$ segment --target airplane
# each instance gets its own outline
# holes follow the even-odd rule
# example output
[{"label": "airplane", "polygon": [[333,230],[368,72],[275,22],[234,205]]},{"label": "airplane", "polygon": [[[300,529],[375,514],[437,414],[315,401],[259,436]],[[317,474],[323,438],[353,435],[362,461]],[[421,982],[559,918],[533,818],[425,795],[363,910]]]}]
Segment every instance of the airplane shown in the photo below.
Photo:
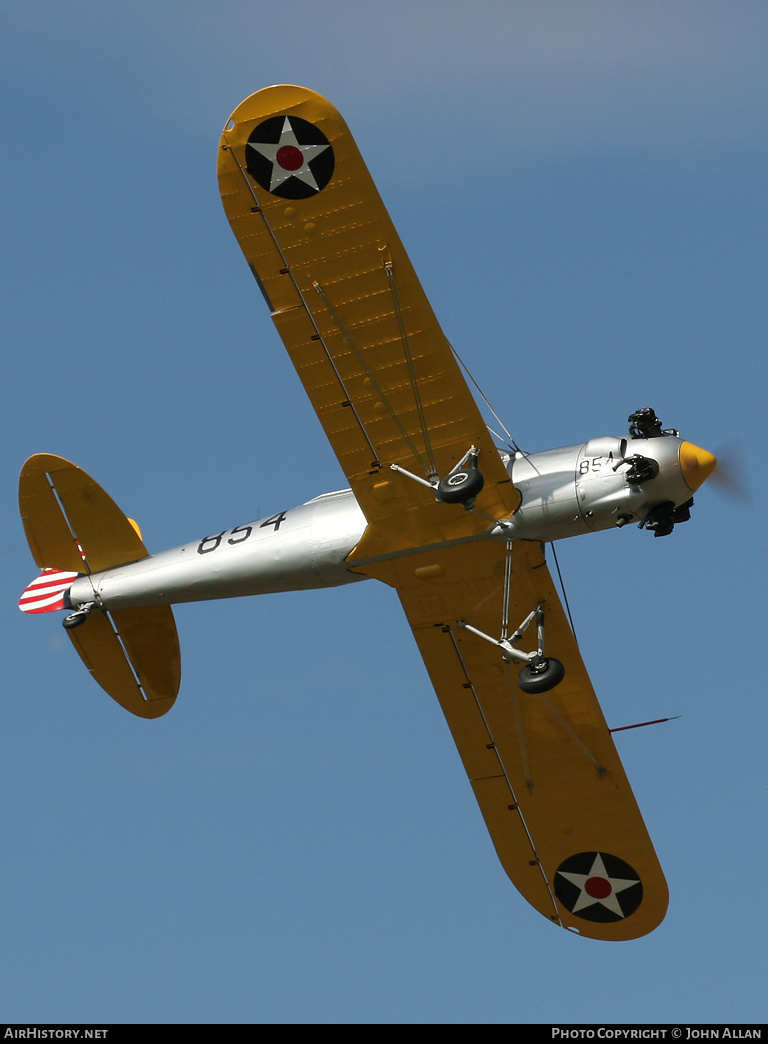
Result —
[{"label": "airplane", "polygon": [[620,941],[641,937],[656,928],[667,913],[667,885],[546,563],[544,545],[572,536],[635,524],[661,538],[689,518],[694,493],[715,469],[716,457],[663,426],[649,406],[632,413],[628,435],[596,437],[583,444],[534,453],[498,448],[434,314],[347,126],[330,103],[309,89],[284,84],[259,90],[235,109],[220,138],[218,176],[224,210],[274,322],[349,483],[348,489],[323,494],[299,506],[150,555],[138,528],[88,474],[59,456],[36,453],[22,467],[19,496],[22,520],[40,574],[21,596],[20,608],[31,615],[63,610],[66,631],[93,678],[123,707],[142,718],[157,718],[172,707],[180,686],[180,655],[172,603],[339,586],[373,577],[395,588],[429,673],[500,861],[525,899],[554,924],[589,938]]}]

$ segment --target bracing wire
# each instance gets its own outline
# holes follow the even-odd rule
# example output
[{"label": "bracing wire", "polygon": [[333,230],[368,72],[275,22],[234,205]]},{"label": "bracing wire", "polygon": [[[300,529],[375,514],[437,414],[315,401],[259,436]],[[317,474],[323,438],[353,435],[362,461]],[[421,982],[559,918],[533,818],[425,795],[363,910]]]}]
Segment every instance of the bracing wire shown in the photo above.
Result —
[{"label": "bracing wire", "polygon": [[409,377],[422,433],[429,465],[427,476],[431,481],[439,478],[432,448],[429,430],[426,419],[407,333],[394,277],[394,269],[391,261],[386,261],[384,266],[389,286],[405,358],[408,369]]},{"label": "bracing wire", "polygon": [[550,542],[550,544],[558,578],[560,589],[562,593],[564,603],[572,632],[578,644],[578,639],[576,635],[573,619],[560,567],[554,542]]},{"label": "bracing wire", "polygon": [[324,289],[319,283],[315,282],[313,287],[321,298],[338,329],[361,368],[370,381],[372,386],[394,422],[413,455],[427,474],[431,473],[431,468],[415,445],[385,393],[372,369],[368,365],[361,352],[342,320],[338,312],[328,297]]},{"label": "bracing wire", "polygon": [[[453,354],[491,413],[505,434],[507,445],[517,453],[524,454],[503,422],[455,348],[450,345]],[[559,585],[572,633],[578,644],[573,618],[554,542],[551,542],[552,554],[556,569]],[[488,426],[490,433],[501,442],[506,441]],[[508,550],[506,569],[512,556]],[[506,579],[505,584],[510,583]],[[506,616],[504,625],[506,628]]]},{"label": "bracing wire", "polygon": [[[518,445],[491,404],[489,400],[456,350],[453,345],[449,345],[454,356],[481,397],[494,418],[504,432],[506,436],[507,445],[516,452],[521,453],[523,452]],[[500,438],[496,433],[492,431],[495,437]]]}]

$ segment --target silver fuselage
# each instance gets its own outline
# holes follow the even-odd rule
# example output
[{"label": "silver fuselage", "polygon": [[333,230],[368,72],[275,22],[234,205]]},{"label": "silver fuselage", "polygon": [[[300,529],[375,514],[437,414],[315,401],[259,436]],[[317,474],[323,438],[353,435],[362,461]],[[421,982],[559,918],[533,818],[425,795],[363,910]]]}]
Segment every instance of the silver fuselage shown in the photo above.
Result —
[{"label": "silver fuselage", "polygon": [[[94,601],[103,609],[115,609],[339,586],[366,578],[348,567],[347,559],[363,535],[367,522],[351,490],[324,494],[290,510],[200,538],[144,559],[77,579],[68,593],[73,605]],[[681,440],[671,435],[646,441],[603,437],[582,444],[549,451],[505,457],[506,467],[523,500],[512,517],[490,528],[478,538],[521,539],[549,541],[642,521],[653,507],[664,502],[685,503],[693,495],[684,480],[679,463]],[[626,482],[627,466],[618,463],[634,453],[653,458],[659,466],[657,476],[637,486]],[[459,505],[445,505],[446,510],[463,510]]]}]

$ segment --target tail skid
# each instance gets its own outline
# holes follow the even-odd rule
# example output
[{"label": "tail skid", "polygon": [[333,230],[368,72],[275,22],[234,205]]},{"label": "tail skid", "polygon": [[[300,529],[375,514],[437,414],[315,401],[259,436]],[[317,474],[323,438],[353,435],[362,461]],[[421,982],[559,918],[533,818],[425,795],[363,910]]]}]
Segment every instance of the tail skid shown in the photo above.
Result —
[{"label": "tail skid", "polygon": [[[48,454],[36,454],[25,463],[20,476],[19,499],[23,523],[33,557],[43,572],[23,592],[18,607],[24,612],[34,614],[72,608],[67,592],[78,575],[88,574],[144,558],[148,554],[135,523],[128,519],[100,486],[83,471],[63,458]],[[168,605],[110,612],[94,609],[77,629],[67,629],[69,637],[92,676],[118,704],[139,717],[154,718],[166,713],[174,703],[180,684],[180,653],[173,613]]]}]

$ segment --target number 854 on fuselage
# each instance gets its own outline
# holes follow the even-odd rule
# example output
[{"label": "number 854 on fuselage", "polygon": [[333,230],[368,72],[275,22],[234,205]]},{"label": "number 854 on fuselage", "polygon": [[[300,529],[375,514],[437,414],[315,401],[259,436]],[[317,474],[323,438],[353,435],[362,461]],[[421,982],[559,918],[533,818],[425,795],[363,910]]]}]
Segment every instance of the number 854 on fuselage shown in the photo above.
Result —
[{"label": "number 854 on fuselage", "polygon": [[[350,489],[323,494],[295,508],[226,530],[116,568],[77,577],[68,593],[72,605],[94,602],[104,610],[338,586],[366,578],[348,567],[347,560],[364,533],[367,522]],[[670,432],[653,438],[598,437],[583,444],[535,453],[502,454],[507,470],[522,499],[518,510],[508,519],[493,523],[478,539],[520,539],[550,541],[635,523],[661,536],[670,533],[675,523],[687,521],[693,493],[715,468],[715,456]],[[370,563],[356,560],[356,568]]]}]

